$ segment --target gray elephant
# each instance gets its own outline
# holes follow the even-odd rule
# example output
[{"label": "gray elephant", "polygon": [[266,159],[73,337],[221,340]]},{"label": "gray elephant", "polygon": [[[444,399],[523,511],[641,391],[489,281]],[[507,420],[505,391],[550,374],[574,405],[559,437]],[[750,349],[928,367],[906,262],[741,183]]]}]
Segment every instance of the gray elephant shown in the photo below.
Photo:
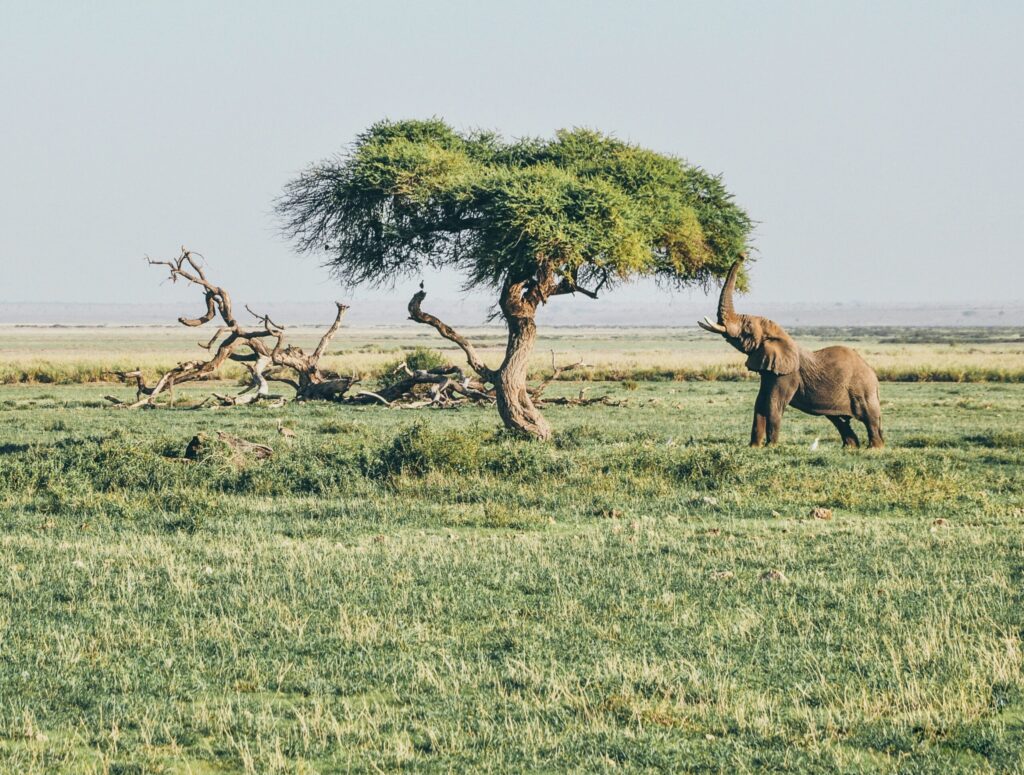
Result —
[{"label": "gray elephant", "polygon": [[767,437],[767,444],[777,444],[784,410],[790,405],[808,414],[826,416],[838,430],[846,447],[859,447],[859,441],[851,425],[851,418],[856,418],[866,426],[870,447],[884,447],[877,375],[855,350],[841,346],[828,347],[811,352],[801,347],[775,322],[764,317],[736,314],[732,297],[742,257],[730,269],[719,299],[717,324],[706,318],[698,323],[704,329],[721,335],[734,347],[747,355],[746,368],[761,374],[761,385],[756,401],[750,445],[759,447]]}]

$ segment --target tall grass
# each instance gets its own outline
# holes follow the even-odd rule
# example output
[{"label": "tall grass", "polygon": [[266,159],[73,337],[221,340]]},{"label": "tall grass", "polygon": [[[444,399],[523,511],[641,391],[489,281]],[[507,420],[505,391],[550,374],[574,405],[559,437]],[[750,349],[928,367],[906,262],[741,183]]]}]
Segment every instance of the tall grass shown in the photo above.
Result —
[{"label": "tall grass", "polygon": [[[564,381],[738,381],[757,379],[757,375],[746,370],[742,363],[696,364],[683,366],[638,364],[631,366],[612,365],[579,367],[563,372],[558,379]],[[135,370],[135,366],[126,361],[100,362],[65,362],[29,361],[0,363],[0,385],[65,385],[107,383],[115,381],[114,372]],[[1024,362],[1002,367],[972,366],[953,361],[945,364],[927,363],[876,367],[876,374],[884,382],[1024,383]],[[345,370],[363,378],[387,381],[391,376],[391,371],[400,361],[392,359],[380,365],[349,363],[347,369],[332,358],[323,361],[328,368]],[[219,379],[234,381],[245,379],[246,374],[240,366],[227,365],[216,375]],[[152,382],[176,364],[170,362],[149,364],[143,371]],[[545,379],[551,375],[551,369],[536,359],[528,377],[533,380]],[[450,353],[439,362],[458,363],[456,354]]]}]

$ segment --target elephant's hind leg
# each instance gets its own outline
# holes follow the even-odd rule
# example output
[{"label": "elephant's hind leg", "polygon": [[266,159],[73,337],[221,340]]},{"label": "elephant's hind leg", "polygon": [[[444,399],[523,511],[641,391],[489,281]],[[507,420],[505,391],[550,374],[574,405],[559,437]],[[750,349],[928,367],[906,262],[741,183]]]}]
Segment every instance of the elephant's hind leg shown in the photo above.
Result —
[{"label": "elephant's hind leg", "polygon": [[865,425],[867,430],[869,442],[869,446],[873,448],[884,448],[884,437],[882,429],[880,403],[877,396],[870,401],[865,409],[864,416],[859,418]]},{"label": "elephant's hind leg", "polygon": [[846,416],[830,416],[828,418],[839,432],[842,438],[844,447],[858,448],[860,445],[858,437],[851,426],[850,417]]}]

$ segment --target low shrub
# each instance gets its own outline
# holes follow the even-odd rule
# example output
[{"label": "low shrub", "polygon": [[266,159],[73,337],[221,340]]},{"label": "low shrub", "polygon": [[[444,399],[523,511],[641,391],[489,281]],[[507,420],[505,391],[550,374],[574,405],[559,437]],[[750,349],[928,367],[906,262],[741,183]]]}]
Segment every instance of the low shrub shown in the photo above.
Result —
[{"label": "low shrub", "polygon": [[426,370],[445,367],[450,365],[448,359],[439,351],[429,348],[420,346],[412,350],[404,352],[399,359],[389,362],[381,367],[377,375],[379,389],[384,389],[404,379],[406,375],[404,370],[400,370],[403,363],[411,370]]},{"label": "low shrub", "polygon": [[476,471],[479,465],[480,443],[476,436],[463,432],[436,429],[421,420],[401,432],[382,448],[376,458],[370,461],[365,473],[373,479],[403,475],[422,476],[433,471],[447,471],[464,474]]}]

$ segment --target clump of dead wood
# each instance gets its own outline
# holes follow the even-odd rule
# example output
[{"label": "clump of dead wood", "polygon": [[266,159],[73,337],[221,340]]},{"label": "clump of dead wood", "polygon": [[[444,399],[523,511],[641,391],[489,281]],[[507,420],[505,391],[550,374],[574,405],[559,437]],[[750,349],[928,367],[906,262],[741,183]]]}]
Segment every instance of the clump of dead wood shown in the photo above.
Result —
[{"label": "clump of dead wood", "polygon": [[[246,327],[237,318],[229,291],[208,279],[201,254],[183,248],[178,258],[167,261],[146,260],[150,265],[167,267],[171,282],[183,280],[203,291],[206,311],[197,318],[180,317],[178,322],[187,327],[200,327],[217,319],[220,325],[209,340],[197,344],[211,356],[179,363],[149,385],[141,369],[113,374],[123,381],[135,383],[135,400],[123,400],[115,396],[107,397],[116,407],[129,409],[154,408],[159,397],[166,395],[172,405],[174,388],[185,383],[218,378],[220,368],[229,362],[242,363],[250,374],[250,384],[235,395],[213,393],[202,405],[229,407],[253,404],[257,402],[283,404],[289,397],[271,392],[270,383],[282,383],[294,389],[294,399],[300,401],[319,400],[351,403],[420,406],[453,404],[457,395],[472,400],[491,400],[486,391],[470,384],[456,367],[409,371],[405,378],[378,392],[352,389],[361,381],[357,376],[345,376],[321,367],[320,362],[341,326],[347,306],[337,301],[336,317],[311,353],[287,342],[287,329],[267,316],[246,308],[254,323]],[[428,386],[427,399],[423,399],[423,390],[417,386]]]},{"label": "clump of dead wood", "polygon": [[168,267],[171,282],[183,280],[203,290],[206,311],[197,318],[179,317],[179,322],[186,327],[200,327],[219,317],[220,325],[209,340],[197,344],[210,353],[211,357],[183,362],[161,375],[154,385],[148,385],[141,371],[118,373],[122,379],[136,381],[136,397],[134,401],[121,401],[114,397],[108,397],[115,405],[131,409],[155,406],[157,398],[166,392],[172,394],[175,386],[199,380],[216,378],[219,369],[229,361],[244,364],[251,377],[250,385],[236,395],[213,394],[212,399],[220,406],[235,406],[270,400],[284,402],[284,397],[271,394],[269,382],[275,381],[290,385],[299,400],[336,400],[346,394],[356,380],[320,368],[319,362],[340,327],[347,306],[338,302],[334,321],[323,335],[314,351],[308,354],[299,347],[287,344],[285,327],[277,324],[267,315],[261,315],[245,307],[256,323],[250,327],[243,326],[236,317],[232,299],[227,290],[209,280],[201,263],[202,256],[184,248],[176,259],[165,261],[147,260],[150,265]]},{"label": "clump of dead wood", "polygon": [[[410,319],[434,327],[442,336],[459,345],[466,355],[473,374],[468,376],[461,367],[449,365],[417,370],[402,362],[391,375],[394,379],[376,391],[355,389],[361,379],[354,375],[344,376],[319,365],[341,325],[347,306],[336,301],[336,316],[311,353],[287,341],[287,329],[270,318],[245,307],[253,322],[247,326],[238,321],[229,291],[208,279],[201,254],[182,248],[180,255],[164,262],[146,258],[149,265],[167,267],[171,282],[182,280],[197,287],[203,294],[206,309],[198,318],[178,317],[180,324],[195,329],[217,320],[219,326],[209,339],[197,345],[211,355],[179,363],[149,385],[141,369],[112,373],[122,381],[135,383],[136,393],[133,401],[107,395],[107,399],[119,409],[155,408],[162,395],[173,405],[176,385],[219,378],[219,371],[227,362],[240,363],[249,371],[250,384],[236,394],[213,393],[199,406],[232,407],[259,403],[280,405],[291,399],[286,395],[271,393],[270,383],[281,383],[293,389],[295,401],[330,401],[354,404],[377,404],[400,409],[449,408],[472,403],[496,403],[495,379],[498,372],[484,366],[467,340],[437,318],[423,311],[420,306],[427,293],[420,288],[408,305]],[[581,366],[582,362],[556,368],[552,354],[552,375],[527,391],[535,404],[583,405],[597,403],[613,405],[620,403],[607,397],[587,398],[583,389],[577,397],[542,398],[547,387],[565,372]]]}]

